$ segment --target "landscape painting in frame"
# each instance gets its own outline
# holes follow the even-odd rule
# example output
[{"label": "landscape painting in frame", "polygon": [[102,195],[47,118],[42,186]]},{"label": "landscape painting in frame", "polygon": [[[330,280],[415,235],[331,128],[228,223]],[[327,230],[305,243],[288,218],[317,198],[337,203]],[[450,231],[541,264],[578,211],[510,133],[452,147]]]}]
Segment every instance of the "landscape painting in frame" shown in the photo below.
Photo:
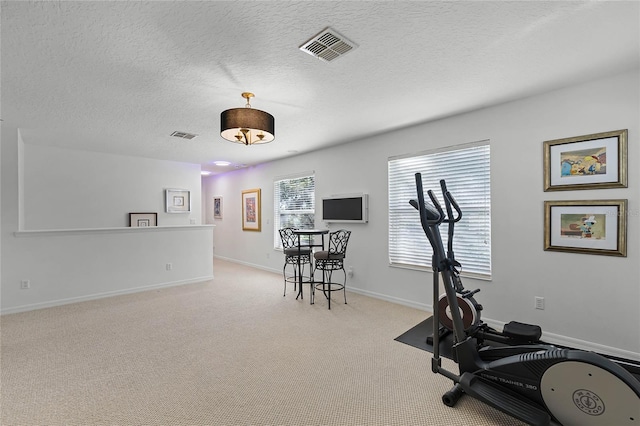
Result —
[{"label": "landscape painting in frame", "polygon": [[545,250],[618,256],[626,257],[626,210],[627,200],[599,200],[595,201],[545,201]]},{"label": "landscape painting in frame", "polygon": [[261,231],[261,201],[260,197],[261,193],[261,189],[251,189],[242,191],[242,229],[248,231]]},{"label": "landscape painting in frame", "polygon": [[621,130],[562,139],[548,141],[544,141],[544,191],[627,187],[627,130]]}]

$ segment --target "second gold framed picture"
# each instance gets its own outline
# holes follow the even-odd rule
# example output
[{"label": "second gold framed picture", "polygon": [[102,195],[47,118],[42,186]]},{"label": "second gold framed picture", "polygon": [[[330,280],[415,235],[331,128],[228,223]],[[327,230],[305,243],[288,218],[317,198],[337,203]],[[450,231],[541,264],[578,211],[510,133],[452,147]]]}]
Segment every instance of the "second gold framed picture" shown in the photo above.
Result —
[{"label": "second gold framed picture", "polygon": [[242,190],[242,229],[246,231],[254,231],[261,232],[261,189]]},{"label": "second gold framed picture", "polygon": [[613,188],[627,187],[627,140],[628,130],[620,130],[548,141],[544,141],[544,191]]},{"label": "second gold framed picture", "polygon": [[575,201],[545,201],[545,224],[544,249],[550,251],[558,251],[626,257],[627,248],[626,235],[627,200],[622,198],[617,200]]}]

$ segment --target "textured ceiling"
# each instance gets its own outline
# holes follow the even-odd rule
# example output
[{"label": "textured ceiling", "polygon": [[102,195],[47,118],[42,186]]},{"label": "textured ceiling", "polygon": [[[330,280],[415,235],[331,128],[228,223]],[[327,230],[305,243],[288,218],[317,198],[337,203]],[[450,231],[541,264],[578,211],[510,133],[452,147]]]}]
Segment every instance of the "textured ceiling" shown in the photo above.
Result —
[{"label": "textured ceiling", "polygon": [[[361,138],[376,133],[456,114],[638,67],[640,62],[640,2],[521,1],[445,2],[227,2],[3,1],[1,12],[1,116],[5,125],[22,128],[24,142],[203,164],[203,168],[218,172],[225,170],[211,165],[213,160],[227,160],[237,165],[251,165]],[[268,145],[248,147],[224,141],[219,134],[220,111],[243,106],[242,91],[256,93],[251,105],[276,117],[276,140]],[[360,47],[333,62],[323,62],[299,50],[299,46],[329,25]],[[174,130],[198,134],[189,141],[169,136]]]}]

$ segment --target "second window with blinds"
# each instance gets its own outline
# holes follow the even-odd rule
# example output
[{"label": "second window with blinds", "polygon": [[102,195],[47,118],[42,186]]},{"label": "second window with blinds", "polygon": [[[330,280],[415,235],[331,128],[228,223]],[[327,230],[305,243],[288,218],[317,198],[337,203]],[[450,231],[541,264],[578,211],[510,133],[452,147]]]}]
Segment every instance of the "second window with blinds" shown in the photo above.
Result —
[{"label": "second window with blinds", "polygon": [[278,230],[287,227],[305,229],[313,229],[315,222],[315,180],[314,173],[306,173],[279,178],[274,181],[274,248],[279,249],[283,248]]},{"label": "second window with blinds", "polygon": [[[460,206],[463,216],[461,221],[456,223],[453,244],[456,260],[462,264],[462,275],[483,279],[491,279],[491,208],[490,179],[490,150],[489,141],[482,141],[408,156],[394,157],[388,159],[389,229],[389,261],[392,266],[416,267],[430,269],[432,249],[422,229],[417,211],[409,205],[409,200],[417,198],[415,179],[415,173],[421,172],[425,194],[429,188],[437,195],[441,205],[444,205],[439,183],[441,179],[445,180],[449,191]],[[444,245],[447,246],[447,225],[443,224],[440,229]]]}]

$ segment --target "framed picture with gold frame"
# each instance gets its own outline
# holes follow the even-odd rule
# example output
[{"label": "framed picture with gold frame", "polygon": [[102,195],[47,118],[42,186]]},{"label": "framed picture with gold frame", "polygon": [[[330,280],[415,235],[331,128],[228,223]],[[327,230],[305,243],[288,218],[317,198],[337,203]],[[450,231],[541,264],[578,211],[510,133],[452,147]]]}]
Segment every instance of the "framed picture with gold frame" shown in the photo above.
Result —
[{"label": "framed picture with gold frame", "polygon": [[627,199],[617,199],[615,200],[578,201],[545,201],[545,224],[544,249],[550,251],[557,251],[615,256],[626,257],[627,249],[626,235]]},{"label": "framed picture with gold frame", "polygon": [[261,189],[242,190],[242,229],[245,231],[254,231],[261,232]]},{"label": "framed picture with gold frame", "polygon": [[627,187],[627,142],[628,130],[620,130],[548,141],[544,141],[544,191],[551,191],[614,188]]}]

